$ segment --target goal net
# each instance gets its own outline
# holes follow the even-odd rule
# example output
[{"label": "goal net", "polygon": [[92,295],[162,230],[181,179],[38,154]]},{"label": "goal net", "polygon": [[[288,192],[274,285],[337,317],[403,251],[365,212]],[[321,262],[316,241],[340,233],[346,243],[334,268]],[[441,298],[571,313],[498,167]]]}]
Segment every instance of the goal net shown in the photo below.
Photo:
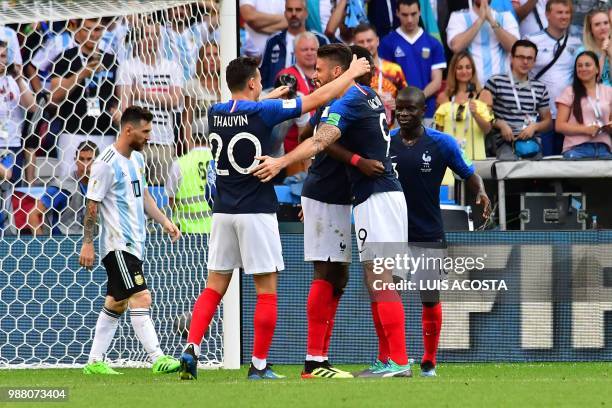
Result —
[{"label": "goal net", "polygon": [[[210,223],[210,188],[213,183],[208,155],[192,152],[206,150],[206,113],[209,106],[221,99],[221,55],[220,4],[219,0],[194,1],[158,0],[53,1],[0,2],[0,202],[0,367],[77,366],[86,363],[96,323],[106,292],[106,273],[101,262],[97,238],[95,267],[91,272],[79,266],[84,198],[91,161],[117,138],[122,111],[132,104],[146,108],[153,114],[151,138],[144,150],[148,188],[160,208],[182,228],[183,238],[174,244],[152,220],[145,220],[148,230],[143,269],[153,297],[151,312],[164,353],[177,357],[181,354],[192,305],[205,284],[207,240]],[[147,356],[134,333],[125,312],[107,356],[112,364],[130,366],[147,364]],[[227,308],[227,300],[219,309],[202,344],[201,364],[218,367],[225,362],[223,308]],[[226,55],[235,54],[236,42],[228,41]],[[235,36],[235,21],[223,27]]]}]

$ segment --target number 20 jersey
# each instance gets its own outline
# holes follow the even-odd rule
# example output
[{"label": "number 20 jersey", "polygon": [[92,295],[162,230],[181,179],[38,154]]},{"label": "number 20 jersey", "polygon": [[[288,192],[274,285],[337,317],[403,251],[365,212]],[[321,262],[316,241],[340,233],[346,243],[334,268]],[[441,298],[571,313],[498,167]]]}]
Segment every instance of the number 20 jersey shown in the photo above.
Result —
[{"label": "number 20 jersey", "polygon": [[390,143],[391,139],[389,133],[384,107],[380,99],[374,91],[369,87],[356,84],[347,91],[342,98],[335,101],[331,106],[327,117],[321,120],[340,129],[343,147],[367,159],[377,160],[384,164],[385,171],[381,176],[374,178],[367,177],[354,166],[348,168],[351,185],[353,205],[357,205],[365,201],[373,194],[383,192],[402,191],[402,188],[394,173],[389,155]]},{"label": "number 20 jersey", "polygon": [[254,156],[271,155],[274,142],[272,132],[274,126],[286,120],[300,117],[302,104],[301,98],[288,100],[269,99],[259,102],[244,100],[234,100],[213,105],[208,111],[209,141],[215,162],[217,175],[213,209],[214,213],[240,214],[253,213],[276,213],[278,209],[277,197],[272,183],[263,183],[249,172],[260,163]]}]

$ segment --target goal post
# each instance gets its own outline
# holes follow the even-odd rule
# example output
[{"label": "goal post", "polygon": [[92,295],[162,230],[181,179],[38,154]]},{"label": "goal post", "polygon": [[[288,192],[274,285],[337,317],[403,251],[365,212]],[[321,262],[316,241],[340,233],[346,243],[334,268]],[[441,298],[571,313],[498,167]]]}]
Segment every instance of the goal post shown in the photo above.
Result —
[{"label": "goal post", "polygon": [[[0,6],[0,26],[9,27],[0,34],[0,47],[7,47],[7,61],[0,60],[0,92],[7,95],[0,112],[0,137],[9,123],[8,136],[0,139],[0,368],[77,367],[87,362],[96,323],[105,295],[106,274],[102,265],[97,238],[95,267],[91,272],[79,267],[87,161],[113,143],[119,131],[121,113],[128,105],[140,105],[153,113],[151,143],[143,151],[146,160],[148,189],[160,208],[183,229],[183,238],[174,244],[152,220],[146,220],[148,232],[143,269],[153,300],[151,312],[163,352],[178,358],[183,349],[191,310],[206,282],[212,165],[207,161],[197,168],[203,192],[196,201],[188,195],[197,187],[184,184],[190,163],[179,163],[179,159],[207,141],[206,111],[212,103],[229,99],[224,69],[237,55],[237,8],[235,0],[96,0],[22,0]],[[240,278],[236,273],[202,343],[201,367],[239,369],[241,356],[240,331]],[[141,366],[149,364],[125,312],[106,358],[114,366]]]}]

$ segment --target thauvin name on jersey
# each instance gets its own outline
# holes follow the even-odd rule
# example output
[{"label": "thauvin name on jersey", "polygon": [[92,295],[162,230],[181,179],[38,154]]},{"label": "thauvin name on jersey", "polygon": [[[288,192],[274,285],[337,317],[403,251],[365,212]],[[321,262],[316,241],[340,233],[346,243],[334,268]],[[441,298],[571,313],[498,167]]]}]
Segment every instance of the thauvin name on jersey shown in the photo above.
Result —
[{"label": "thauvin name on jersey", "polygon": [[244,115],[230,116],[221,116],[213,115],[213,126],[218,127],[225,127],[244,126],[248,126],[248,117],[245,113]]}]

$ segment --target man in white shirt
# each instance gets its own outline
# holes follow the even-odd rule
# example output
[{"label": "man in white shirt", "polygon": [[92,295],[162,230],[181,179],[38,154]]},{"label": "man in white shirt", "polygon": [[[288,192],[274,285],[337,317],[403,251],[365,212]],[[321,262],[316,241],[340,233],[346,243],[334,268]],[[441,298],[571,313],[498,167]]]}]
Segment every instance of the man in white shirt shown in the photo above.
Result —
[{"label": "man in white shirt", "polygon": [[473,56],[480,81],[484,84],[493,74],[504,74],[508,72],[508,65],[507,56],[515,42],[520,37],[518,24],[511,12],[497,12],[489,6],[489,0],[473,0],[470,9],[463,10],[452,13],[447,27],[447,44],[454,53],[467,49]]},{"label": "man in white shirt", "polygon": [[175,155],[175,129],[180,126],[179,119],[184,107],[184,101],[183,92],[184,84],[181,66],[177,62],[169,60],[157,55],[160,28],[158,24],[149,23],[133,29],[131,36],[135,56],[126,60],[119,65],[117,84],[120,97],[120,105],[124,110],[127,106],[134,105],[148,109],[154,114],[151,137],[143,152],[146,158],[148,174],[147,179],[152,185],[163,185]]},{"label": "man in white shirt", "polygon": [[547,0],[512,0],[512,5],[520,22],[520,26],[519,29],[521,37],[533,34],[543,30],[549,25],[545,15],[545,11]]},{"label": "man in white shirt", "polygon": [[265,48],[267,39],[273,34],[287,28],[287,21],[284,16],[285,4],[285,0],[240,0],[240,15],[245,22],[247,37],[245,47],[245,55],[253,57],[260,58]]}]

